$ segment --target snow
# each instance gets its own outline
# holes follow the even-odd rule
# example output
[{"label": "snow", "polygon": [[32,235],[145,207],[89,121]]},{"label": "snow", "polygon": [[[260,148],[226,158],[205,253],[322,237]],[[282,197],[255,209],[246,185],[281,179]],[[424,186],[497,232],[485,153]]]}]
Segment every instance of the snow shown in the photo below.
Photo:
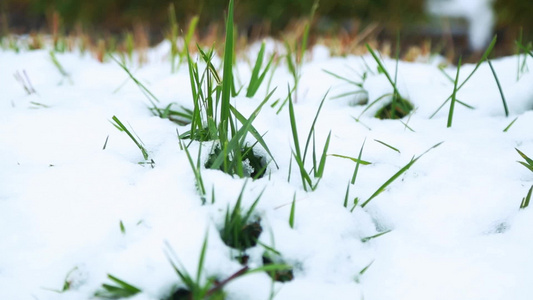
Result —
[{"label": "snow", "polygon": [[428,0],[427,10],[431,13],[440,16],[463,18],[467,20],[469,24],[468,32],[470,45],[473,50],[480,51],[484,49],[488,44],[492,37],[496,18],[492,6],[494,0]]},{"label": "snow", "polygon": [[[414,132],[397,120],[379,120],[373,117],[378,106],[363,113],[358,124],[355,120],[365,109],[352,98],[330,99],[356,88],[325,73],[324,69],[358,80],[357,73],[369,72],[365,85],[370,102],[393,90],[370,56],[338,58],[329,57],[325,48],[315,47],[311,60],[304,64],[295,108],[300,140],[304,140],[325,91],[331,89],[316,126],[316,142],[322,146],[331,129],[330,153],[356,157],[366,139],[362,159],[373,163],[361,167],[355,185],[351,187],[349,199],[367,200],[382,184],[411,160],[439,142],[445,143],[427,153],[365,208],[343,208],[343,200],[356,163],[329,155],[324,176],[316,191],[305,192],[293,163],[291,182],[287,182],[292,142],[287,106],[277,115],[277,108],[264,107],[253,125],[264,137],[280,168],[269,165],[270,176],[247,183],[242,203],[247,208],[265,190],[256,210],[264,230],[259,241],[278,250],[286,263],[294,266],[294,281],[275,284],[276,299],[532,299],[533,209],[519,210],[520,202],[533,182],[532,173],[515,161],[521,160],[514,148],[533,156],[533,74],[525,73],[517,81],[516,56],[492,60],[507,99],[511,116],[505,118],[500,95],[489,67],[484,63],[457,96],[476,108],[471,110],[457,104],[451,128],[447,128],[448,104],[432,119],[428,118],[451,93],[454,85],[438,69],[439,58],[423,63],[399,62],[398,88],[417,108],[405,121]],[[233,258],[237,252],[225,246],[218,235],[227,205],[234,205],[245,181],[217,171],[201,169],[209,200],[213,188],[217,202],[202,206],[185,152],[181,150],[175,132],[188,129],[152,115],[140,90],[114,62],[101,64],[89,56],[76,53],[56,54],[73,81],[64,80],[49,59],[48,50],[17,53],[0,52],[2,93],[0,110],[0,299],[89,299],[112,274],[144,290],[132,299],[162,299],[180,282],[165,254],[169,248],[194,277],[201,246],[207,232],[208,242],[204,275],[224,279],[243,268]],[[131,65],[133,72],[161,101],[162,108],[172,102],[192,107],[187,66],[171,75],[165,43],[149,51],[150,63],[142,67]],[[233,280],[225,288],[229,299],[267,299],[271,292],[271,280],[266,274],[258,273]],[[136,131],[155,162],[154,168],[138,165],[143,156],[128,137],[108,122],[114,114]],[[285,99],[287,83],[293,84],[288,71],[282,64],[273,78],[272,87],[279,86],[273,98]],[[238,96],[233,102],[245,116],[252,112],[267,92],[263,85],[253,100]],[[28,95],[12,75],[25,70],[38,94]],[[257,246],[249,251],[251,267],[260,265],[263,247]],[[237,67],[242,82],[247,82],[251,67],[242,60]],[[296,192],[296,209],[294,229],[288,224],[291,203]],[[61,294],[50,290],[61,289],[67,273],[72,289]],[[463,65],[460,76],[463,81],[475,66]],[[362,239],[388,230],[392,232],[364,243]],[[385,58],[385,67],[392,73],[396,62]],[[198,142],[188,148],[195,159],[199,150]],[[401,150],[399,154],[374,140],[383,141]],[[444,70],[454,78],[457,69],[450,66]],[[517,117],[516,123],[506,132],[502,130]],[[209,144],[204,144],[202,155],[205,160]],[[124,224],[126,234],[120,233],[120,221]],[[367,272],[358,273],[370,264]]]}]

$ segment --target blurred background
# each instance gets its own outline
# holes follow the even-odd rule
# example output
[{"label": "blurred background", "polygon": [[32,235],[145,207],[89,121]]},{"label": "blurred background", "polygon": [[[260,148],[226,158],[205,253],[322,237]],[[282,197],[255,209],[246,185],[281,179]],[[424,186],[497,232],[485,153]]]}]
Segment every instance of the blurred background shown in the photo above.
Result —
[{"label": "blurred background", "polygon": [[[396,40],[397,32],[401,34],[402,45],[415,45],[430,42],[433,48],[454,48],[455,53],[475,53],[481,51],[488,43],[494,34],[498,33],[497,55],[512,54],[515,49],[514,42],[522,31],[524,40],[531,41],[533,36],[533,0],[322,0],[312,21],[312,42],[329,38],[338,40],[370,37],[380,43]],[[199,40],[210,36],[222,34],[227,1],[221,0],[98,0],[90,1],[68,0],[0,0],[1,35],[59,31],[66,35],[83,32],[95,39],[112,36],[118,39],[124,38],[125,33],[141,28],[145,32],[150,45],[156,44],[164,39],[169,27],[169,8],[171,3],[180,29],[184,32],[193,16],[199,16],[197,35]],[[250,41],[267,36],[280,38],[298,30],[300,21],[308,17],[315,0],[236,0],[235,22],[240,36]]]}]

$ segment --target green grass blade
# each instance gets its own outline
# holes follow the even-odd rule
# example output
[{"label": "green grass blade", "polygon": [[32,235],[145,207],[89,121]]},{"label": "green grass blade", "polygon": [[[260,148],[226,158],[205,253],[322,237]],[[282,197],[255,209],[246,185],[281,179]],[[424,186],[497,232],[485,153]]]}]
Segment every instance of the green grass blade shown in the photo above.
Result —
[{"label": "green grass blade", "polygon": [[524,197],[520,206],[520,209],[524,209],[528,207],[532,196],[533,191],[533,187],[532,185],[528,192],[527,196],[525,198]]},{"label": "green grass blade", "polygon": [[382,141],[375,139],[373,140],[375,141],[399,153],[401,153],[400,150]]},{"label": "green grass blade", "polygon": [[208,232],[206,232],[202,246],[199,259],[198,265],[196,282],[199,283],[201,279],[201,275],[204,268],[205,257],[207,248],[208,236]]},{"label": "green grass blade", "polygon": [[264,57],[265,47],[267,45],[263,41],[259,52],[257,56],[255,64],[253,69],[252,72],[249,85],[247,89],[246,97],[250,97],[249,98],[254,96],[261,83],[259,80],[260,76],[260,72]]},{"label": "green grass blade", "polygon": [[108,278],[120,286],[120,288],[121,288],[127,291],[133,295],[138,293],[142,291],[138,288],[110,274],[108,274]]},{"label": "green grass blade", "polygon": [[456,77],[454,83],[454,87],[451,99],[450,107],[448,117],[447,126],[449,129],[452,125],[453,116],[455,103],[456,102],[457,90],[458,92],[457,86],[459,78],[460,71],[462,59],[460,56],[459,61],[457,67]]},{"label": "green grass blade", "polygon": [[409,163],[402,168],[390,178],[373,193],[370,197],[360,206],[364,208],[367,204],[381,193],[392,183],[400,176],[404,173],[420,158],[428,152],[433,149],[441,145],[444,142],[441,142],[433,146],[417,157],[413,157]]},{"label": "green grass blade", "polygon": [[358,172],[362,161],[361,159],[365,143],[366,143],[366,137],[362,145],[356,162],[356,166],[353,173],[351,180],[351,185],[355,184]]},{"label": "green grass blade", "polygon": [[330,131],[326,140],[321,158],[319,164],[317,171],[315,175],[316,178],[321,178],[323,175],[326,163],[327,153],[327,151],[329,147],[330,139],[331,135],[331,131]]},{"label": "green grass blade", "polygon": [[525,161],[526,162],[518,162],[523,165],[527,168],[533,172],[533,159],[530,158],[522,152],[516,148],[515,149],[519,154]]},{"label": "green grass blade", "polygon": [[111,123],[121,131],[125,132],[136,145],[140,150],[142,153],[144,160],[148,160],[149,156],[148,153],[144,147],[141,142],[139,142],[120,120],[115,116],[113,116],[112,119],[115,123]]},{"label": "green grass blade", "polygon": [[290,214],[289,219],[289,224],[291,228],[294,228],[295,213],[295,209],[296,193],[294,193],[293,200],[291,206]]},{"label": "green grass blade", "polygon": [[[476,65],[473,70],[461,84],[455,89],[453,90],[459,91],[468,81],[474,74],[478,69],[483,62],[488,59],[488,57],[492,51],[496,43],[497,37],[498,36],[494,36],[494,37],[490,44]],[[431,120],[445,105],[449,100],[451,100],[452,95],[450,95],[441,105],[430,117]]]},{"label": "green grass blade", "polygon": [[518,117],[516,117],[503,131],[503,132],[507,132],[516,121],[517,121]]},{"label": "green grass blade", "polygon": [[348,83],[356,86],[362,88],[362,83],[356,82],[343,76],[341,76],[335,73],[328,70],[322,69],[322,71],[336,78],[344,81]]},{"label": "green grass blade", "polygon": [[345,194],[343,205],[346,209],[348,205],[349,191],[350,193],[350,186],[351,186],[350,182],[348,182],[347,187]]},{"label": "green grass blade", "polygon": [[295,151],[295,156],[297,156],[301,161],[302,159],[298,135],[296,122],[295,117],[294,107],[291,94],[290,87],[288,87],[288,91],[289,95],[288,94],[289,102],[289,113],[291,128],[294,143]]},{"label": "green grass blade", "polygon": [[394,89],[394,93],[399,95],[398,91],[397,90],[395,82],[392,79],[390,75],[381,61],[381,60],[370,46],[371,45],[367,44],[365,46],[372,56],[378,65],[379,69],[383,72],[389,82],[393,88]]},{"label": "green grass blade", "polygon": [[187,147],[183,147],[186,153],[188,160],[193,171],[194,177],[195,175],[196,184],[202,198],[202,199],[205,197],[206,193],[201,173],[199,168],[197,168],[189,152]]},{"label": "green grass blade", "polygon": [[234,22],[233,18],[234,12],[234,0],[230,0],[228,10],[228,14],[226,22],[226,29],[225,44],[223,66],[222,94],[220,116],[221,135],[219,137],[222,145],[228,140],[228,124],[230,117],[230,102],[233,83],[233,59],[235,50],[234,47]]},{"label": "green grass blade", "polygon": [[315,127],[317,120],[322,108],[326,98],[329,93],[329,88],[328,90],[323,97],[318,108],[311,126],[308,135],[305,146],[303,157],[301,157],[301,158],[304,163],[307,156],[308,147],[310,143],[311,138],[315,131]]},{"label": "green grass blade", "polygon": [[[354,162],[359,163],[363,165],[369,165],[373,163],[366,161],[365,161],[358,158],[357,159],[352,157],[338,154],[328,154],[331,156],[347,159],[348,159]],[[361,151],[360,153],[362,153]]]},{"label": "green grass blade", "polygon": [[392,231],[393,230],[389,230],[382,232],[372,236],[366,237],[361,239],[361,242],[365,243],[373,239],[377,238],[386,234]]},{"label": "green grass blade", "polygon": [[215,169],[219,169],[222,164],[226,162],[228,153],[240,153],[240,149],[244,139],[246,135],[250,130],[251,125],[259,113],[261,109],[268,100],[267,97],[256,109],[250,116],[246,122],[242,124],[242,126],[234,135],[231,140],[221,145],[222,149],[221,153],[217,156],[210,168]]},{"label": "green grass blade", "polygon": [[500,93],[504,108],[505,116],[508,117],[509,115],[508,107],[506,101],[501,85],[498,79],[497,75],[493,66],[490,59],[487,59],[487,61],[491,70],[498,87]]},{"label": "green grass blade", "polygon": [[[263,138],[255,128],[254,126],[250,124],[249,131],[249,132],[258,142],[268,154],[270,157],[274,162],[277,168],[279,168],[279,167],[272,154],[270,150],[265,142]],[[247,120],[235,107],[231,106],[230,107],[231,111],[236,118],[241,124],[246,124]],[[275,88],[266,98],[264,101],[267,102],[275,91]]]},{"label": "green grass blade", "polygon": [[305,167],[302,161],[293,150],[293,156],[299,168],[303,186],[304,190],[307,191],[307,185],[309,185],[309,187],[313,187],[311,178],[310,178],[305,169]]}]

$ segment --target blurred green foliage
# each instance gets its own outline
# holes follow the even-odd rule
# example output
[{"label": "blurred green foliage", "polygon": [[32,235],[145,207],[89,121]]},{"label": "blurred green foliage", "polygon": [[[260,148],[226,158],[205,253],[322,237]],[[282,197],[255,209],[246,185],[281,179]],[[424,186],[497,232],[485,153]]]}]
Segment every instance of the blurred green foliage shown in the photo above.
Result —
[{"label": "blurred green foliage", "polygon": [[[168,25],[167,12],[170,3],[174,4],[178,20],[183,26],[193,15],[200,15],[200,27],[204,28],[208,25],[222,21],[228,1],[218,0],[96,0],[89,1],[71,0],[3,0],[0,8],[7,12],[10,26],[14,27],[32,24],[31,20],[41,20],[42,26],[53,11],[58,12],[64,23],[65,29],[69,29],[78,24],[90,29],[122,30],[137,22],[142,22],[156,28]],[[349,19],[357,19],[364,23],[377,22],[388,28],[395,29],[420,21],[424,16],[424,0],[324,0],[319,4],[318,15],[327,19],[334,23]],[[314,0],[237,0],[235,18],[238,25],[245,28],[258,24],[269,24],[272,33],[276,33],[285,28],[290,21],[308,14]]]},{"label": "blurred green foliage", "polygon": [[533,0],[496,0],[494,4],[498,19],[498,28],[506,28],[515,32],[518,32],[518,28],[523,28],[526,36],[532,39],[533,35]]}]

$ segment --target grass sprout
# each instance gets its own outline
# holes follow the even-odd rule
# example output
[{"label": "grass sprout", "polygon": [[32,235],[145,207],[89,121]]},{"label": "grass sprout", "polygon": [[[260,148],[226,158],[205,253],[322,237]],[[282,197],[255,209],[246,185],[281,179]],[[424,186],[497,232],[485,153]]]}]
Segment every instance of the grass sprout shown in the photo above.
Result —
[{"label": "grass sprout", "polygon": [[125,132],[136,145],[142,153],[144,160],[144,162],[139,163],[141,164],[149,164],[153,167],[154,163],[153,159],[150,159],[148,152],[144,146],[144,145],[140,139],[135,137],[130,131],[116,116],[113,116],[112,119],[113,122],[111,122],[119,131],[124,132]]},{"label": "grass sprout", "polygon": [[376,141],[376,142],[385,146],[390,149],[399,153],[401,153],[400,150],[394,147],[389,144],[379,140],[375,139],[373,140]]},{"label": "grass sprout", "polygon": [[216,287],[216,281],[214,277],[210,277],[204,282],[202,275],[203,275],[208,236],[206,233],[200,253],[197,270],[195,279],[192,277],[181,263],[173,252],[167,243],[167,257],[177,275],[185,286],[185,288],[177,289],[167,300],[181,299],[179,300],[194,299],[204,299],[221,300],[225,298],[225,296],[220,286]]},{"label": "grass sprout", "polygon": [[462,57],[459,57],[459,62],[457,66],[457,70],[456,75],[454,82],[454,87],[453,92],[451,98],[450,107],[448,117],[447,126],[449,129],[452,125],[454,111],[457,95],[458,86],[457,86],[459,78],[460,71],[461,65]]},{"label": "grass sprout", "polygon": [[507,126],[506,127],[503,131],[503,132],[507,132],[516,121],[517,121],[518,117],[517,116],[514,120],[513,118],[513,122],[512,120],[511,123]]},{"label": "grass sprout", "polygon": [[258,220],[252,221],[251,219],[254,213],[256,207],[264,191],[264,189],[255,200],[247,211],[243,210],[242,203],[243,195],[247,182],[246,180],[241,190],[236,203],[231,210],[228,205],[225,216],[224,226],[220,233],[221,238],[224,243],[230,247],[242,251],[255,246],[262,231],[261,225],[260,225]]},{"label": "grass sprout", "polygon": [[356,96],[358,100],[356,104],[363,105],[368,103],[368,92],[363,87],[363,82],[366,80],[367,74],[366,70],[362,75],[358,76],[361,78],[361,82],[354,81],[351,79],[328,70],[323,69],[322,71],[326,73],[351,85],[355,86],[356,90],[337,95],[331,98],[336,99],[343,98],[349,96]]},{"label": "grass sprout", "polygon": [[257,91],[263,82],[267,73],[272,65],[273,59],[274,61],[275,54],[272,54],[263,70],[261,72],[262,65],[264,60],[265,48],[266,45],[264,41],[262,44],[255,63],[247,90],[246,97],[254,97]]},{"label": "grass sprout", "polygon": [[295,214],[295,210],[296,196],[296,192],[293,197],[289,218],[289,224],[291,228],[294,228]]},{"label": "grass sprout", "polygon": [[[400,119],[408,115],[414,108],[413,104],[408,100],[400,95],[399,91],[397,87],[397,77],[399,57],[399,38],[397,44],[396,66],[396,70],[394,80],[391,76],[385,67],[383,63],[372,48],[366,43],[366,47],[378,65],[378,71],[386,76],[387,79],[393,88],[392,101],[388,104],[379,109],[375,116],[376,118],[383,119]],[[378,100],[382,100],[381,96]]]},{"label": "grass sprout", "polygon": [[528,169],[532,172],[533,172],[533,159],[530,158],[525,154],[519,150],[515,148],[515,149],[519,154],[525,161],[519,161],[519,163],[526,167]]},{"label": "grass sprout", "polygon": [[520,207],[520,209],[524,209],[528,207],[532,196],[533,190],[533,186],[530,188],[527,195],[522,200]]},{"label": "grass sprout", "polygon": [[[205,165],[207,168],[218,169],[233,176],[259,178],[264,175],[267,167],[266,159],[258,155],[253,146],[259,144],[275,162],[268,147],[259,133],[252,124],[263,106],[270,98],[274,91],[270,92],[251,115],[247,119],[229,102],[236,93],[234,83],[233,64],[235,56],[233,12],[234,8],[234,1],[230,0],[228,9],[223,64],[223,73],[221,77],[211,62],[214,55],[214,47],[207,52],[198,47],[200,56],[206,63],[206,69],[201,73],[197,63],[193,61],[187,50],[187,58],[189,69],[189,76],[194,107],[191,119],[190,130],[179,137],[202,141],[214,141],[212,149]],[[245,140],[249,132],[257,140],[251,147]],[[258,85],[262,74],[253,80],[253,84]]]},{"label": "grass sprout", "polygon": [[102,299],[117,299],[128,298],[133,296],[143,291],[140,290],[140,289],[108,273],[107,277],[114,283],[114,285],[110,284],[102,284],[102,290],[95,293],[94,297]]},{"label": "grass sprout", "polygon": [[[324,145],[320,160],[317,160],[315,133],[315,126],[319,115],[328,93],[323,98],[316,113],[312,124],[309,130],[303,153],[302,153],[299,140],[293,103],[291,93],[289,87],[289,115],[294,146],[294,150],[292,150],[292,155],[298,166],[304,190],[308,192],[308,188],[314,191],[317,187],[323,175],[326,163],[328,149],[331,136],[331,130],[329,133]],[[310,144],[312,138],[312,156],[313,166],[310,171],[306,171],[305,164]],[[311,175],[312,173],[315,180],[311,179]]]},{"label": "grass sprout", "polygon": [[393,230],[386,230],[388,231],[381,232],[372,236],[366,237],[361,239],[361,242],[365,243],[373,239],[377,238],[386,234],[392,231]]},{"label": "grass sprout", "polygon": [[495,70],[490,60],[491,59],[487,59],[488,64],[491,70],[497,85],[498,89],[500,93],[504,109],[505,115],[507,117],[509,116],[509,112],[506,100],[501,86],[500,82],[498,78]]},{"label": "grass sprout", "polygon": [[441,145],[444,142],[441,142],[431,147],[423,153],[417,157],[413,157],[409,163],[402,168],[390,178],[382,185],[363,203],[361,205],[363,208],[370,203],[371,199],[372,200],[380,194],[391,184],[399,177],[409,169],[414,163],[424,155],[431,150]]}]

